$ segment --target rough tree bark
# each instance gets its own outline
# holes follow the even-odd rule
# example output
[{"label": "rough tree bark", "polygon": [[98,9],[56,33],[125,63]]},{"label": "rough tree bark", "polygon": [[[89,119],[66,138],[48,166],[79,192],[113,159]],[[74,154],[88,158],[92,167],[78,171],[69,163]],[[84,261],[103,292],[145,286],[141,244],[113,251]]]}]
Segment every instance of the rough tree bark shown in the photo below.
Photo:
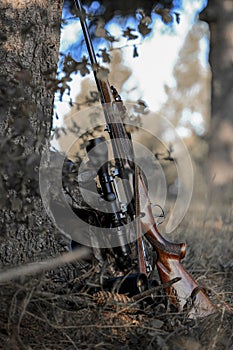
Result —
[{"label": "rough tree bark", "polygon": [[233,120],[232,116],[233,104],[233,19],[233,0],[209,0],[208,5],[205,10],[201,13],[200,18],[208,23],[210,28],[210,63],[212,71],[212,127],[210,131],[210,168],[214,183],[220,185],[226,184],[233,180]]},{"label": "rough tree bark", "polygon": [[56,235],[57,231],[48,218],[41,202],[38,183],[38,167],[43,146],[50,135],[52,119],[53,93],[47,86],[50,78],[55,76],[58,57],[61,17],[63,0],[1,0],[0,7],[0,57],[1,61],[0,70],[0,136],[1,140],[0,151],[0,163],[1,168],[0,183],[0,263],[14,265],[25,261],[38,259],[64,249],[65,243]]}]

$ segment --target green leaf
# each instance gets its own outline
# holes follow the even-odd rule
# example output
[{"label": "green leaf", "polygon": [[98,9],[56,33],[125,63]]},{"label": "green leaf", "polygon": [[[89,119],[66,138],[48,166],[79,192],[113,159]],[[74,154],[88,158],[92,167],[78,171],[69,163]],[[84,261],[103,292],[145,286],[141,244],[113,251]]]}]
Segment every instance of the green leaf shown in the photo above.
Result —
[{"label": "green leaf", "polygon": [[108,63],[112,62],[111,61],[110,56],[106,49],[106,48],[104,49],[100,49],[101,53],[101,56],[103,60],[103,62]]},{"label": "green leaf", "polygon": [[127,40],[134,40],[138,38],[138,35],[132,34],[132,31],[135,31],[135,29],[128,27],[127,28],[127,29],[123,31],[123,36],[127,38],[129,39]]},{"label": "green leaf", "polygon": [[80,72],[81,76],[85,76],[85,75],[90,73],[90,71],[87,66],[88,65],[88,61],[86,57],[83,57],[81,63],[80,61],[77,67],[77,68]]},{"label": "green leaf", "polygon": [[148,35],[151,31],[151,27],[150,29],[145,23],[144,25],[141,21],[141,23],[139,23],[138,28],[139,32],[144,36]]},{"label": "green leaf", "polygon": [[158,6],[156,6],[154,10],[154,12],[161,16],[163,22],[167,24],[168,23],[172,22],[173,19],[171,13],[170,14],[170,9],[166,8],[162,8]]},{"label": "green leaf", "polygon": [[139,56],[137,48],[136,44],[135,46],[134,44],[133,57],[138,57]]}]

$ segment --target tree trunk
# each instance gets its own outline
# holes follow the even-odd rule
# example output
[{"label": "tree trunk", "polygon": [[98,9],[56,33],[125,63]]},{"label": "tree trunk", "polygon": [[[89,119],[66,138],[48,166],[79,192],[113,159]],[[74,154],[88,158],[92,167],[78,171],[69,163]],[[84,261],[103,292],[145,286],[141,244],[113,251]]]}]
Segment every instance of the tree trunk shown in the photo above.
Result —
[{"label": "tree trunk", "polygon": [[200,18],[208,23],[210,27],[210,63],[212,70],[212,127],[210,131],[210,167],[214,183],[222,185],[227,183],[233,180],[233,120],[232,116],[233,106],[233,22],[233,0],[209,0],[207,8],[201,13]]},{"label": "tree trunk", "polygon": [[0,7],[0,56],[1,60],[0,73],[0,136],[1,140],[0,153],[1,172],[0,181],[0,263],[14,265],[25,261],[40,259],[45,256],[52,255],[59,250],[65,250],[65,243],[56,235],[57,231],[48,218],[42,204],[39,192],[38,170],[40,155],[44,145],[48,140],[51,130],[53,106],[53,91],[47,87],[50,79],[55,77],[57,67],[62,9],[63,0],[1,0]]}]

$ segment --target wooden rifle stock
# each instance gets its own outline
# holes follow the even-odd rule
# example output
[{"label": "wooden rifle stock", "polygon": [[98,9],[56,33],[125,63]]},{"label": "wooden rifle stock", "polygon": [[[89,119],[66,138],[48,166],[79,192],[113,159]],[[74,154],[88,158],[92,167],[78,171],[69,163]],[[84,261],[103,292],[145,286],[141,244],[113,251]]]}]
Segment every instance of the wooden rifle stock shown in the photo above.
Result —
[{"label": "wooden rifle stock", "polygon": [[166,288],[165,287],[165,292],[169,300],[179,311],[183,311],[187,310],[189,318],[204,317],[215,312],[215,308],[205,293],[185,269],[181,263],[181,261],[184,257],[186,253],[186,244],[184,243],[177,244],[169,241],[162,237],[158,230],[152,213],[150,201],[146,187],[141,175],[139,175],[139,190],[141,206],[143,213],[141,220],[142,227],[146,237],[156,252],[157,258],[156,264],[162,284],[165,284],[174,278],[181,277],[180,281],[177,282]]}]

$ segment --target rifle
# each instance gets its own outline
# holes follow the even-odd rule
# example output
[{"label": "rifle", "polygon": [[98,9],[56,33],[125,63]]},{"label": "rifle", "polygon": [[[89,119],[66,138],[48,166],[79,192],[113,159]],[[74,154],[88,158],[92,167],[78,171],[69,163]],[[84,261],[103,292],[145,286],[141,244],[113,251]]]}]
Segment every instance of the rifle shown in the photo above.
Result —
[{"label": "rifle", "polygon": [[[165,239],[159,232],[152,213],[151,204],[149,196],[142,172],[138,165],[134,165],[134,154],[133,145],[130,134],[128,133],[124,122],[127,111],[122,101],[115,88],[109,84],[108,80],[103,80],[98,77],[98,65],[86,22],[85,17],[80,0],[74,0],[79,13],[81,25],[93,70],[94,75],[105,117],[107,126],[106,129],[109,133],[115,161],[118,176],[122,179],[133,180],[133,186],[124,186],[125,195],[127,202],[126,209],[122,211],[117,198],[117,192],[114,186],[106,164],[103,165],[103,161],[102,157],[108,157],[108,152],[106,148],[100,158],[98,174],[103,196],[105,200],[111,203],[112,212],[110,216],[110,220],[113,228],[116,228],[116,234],[119,238],[119,245],[113,249],[118,265],[124,271],[131,262],[130,259],[131,249],[130,245],[122,237],[125,235],[124,228],[126,222],[125,218],[128,216],[132,221],[136,218],[136,226],[132,226],[136,231],[136,235],[138,266],[139,273],[132,279],[134,284],[139,285],[138,280],[143,281],[145,276],[149,275],[148,262],[146,258],[144,242],[144,236],[157,254],[156,265],[162,285],[167,286],[164,288],[168,301],[180,311],[185,311],[190,304],[191,307],[187,311],[190,318],[206,316],[215,312],[215,308],[203,290],[199,287],[197,283],[185,269],[181,262],[186,253],[186,243],[174,243]],[[97,164],[99,155],[94,151],[96,144],[100,144],[105,140],[102,138],[91,140],[87,150],[89,151],[93,149],[93,162],[97,160]],[[177,279],[176,283],[169,285],[169,281]],[[140,209],[143,205],[143,215],[141,215]],[[138,287],[137,292],[142,291]]]}]

